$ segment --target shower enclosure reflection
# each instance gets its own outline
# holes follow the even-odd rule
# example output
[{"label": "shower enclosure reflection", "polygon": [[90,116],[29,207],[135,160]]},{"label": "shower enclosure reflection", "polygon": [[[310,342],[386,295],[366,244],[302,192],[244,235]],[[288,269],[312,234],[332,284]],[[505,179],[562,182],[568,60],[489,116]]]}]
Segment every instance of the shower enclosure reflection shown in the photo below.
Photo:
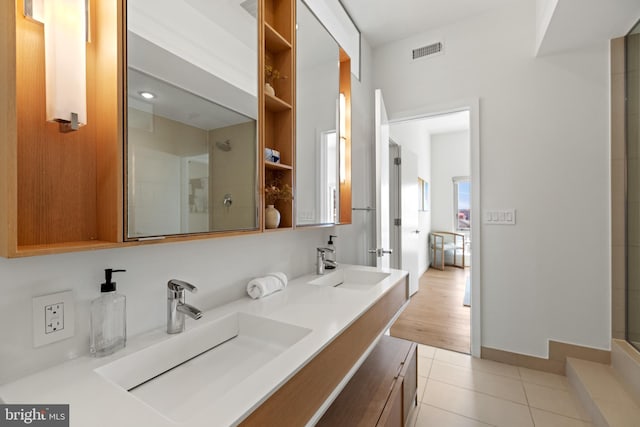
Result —
[{"label": "shower enclosure reflection", "polygon": [[[129,86],[128,119],[128,221],[129,237],[141,237],[242,229],[255,227],[255,152],[256,128],[254,120],[151,77],[130,69],[128,78]],[[153,94],[155,98],[144,100],[141,93]],[[172,100],[169,104],[156,102],[162,99]]]},{"label": "shower enclosure reflection", "polygon": [[[258,228],[257,197],[257,26],[255,9],[221,0],[207,2],[188,0],[128,0],[127,5],[127,127],[126,135],[127,165],[127,239],[223,231],[254,230]],[[217,40],[203,45],[201,40]]]}]

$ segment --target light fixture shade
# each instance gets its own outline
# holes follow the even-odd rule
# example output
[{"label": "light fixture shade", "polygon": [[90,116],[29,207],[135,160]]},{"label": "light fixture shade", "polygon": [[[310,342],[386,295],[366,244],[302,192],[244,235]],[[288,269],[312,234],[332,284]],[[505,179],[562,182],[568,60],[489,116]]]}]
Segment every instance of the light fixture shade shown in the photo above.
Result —
[{"label": "light fixture shade", "polygon": [[346,179],[346,110],[346,98],[344,94],[340,92],[339,97],[339,178],[341,183],[344,183]]},{"label": "light fixture shade", "polygon": [[86,0],[50,0],[44,2],[45,63],[46,81],[46,117],[48,121],[67,122],[72,121],[72,113],[77,114],[77,119],[80,125],[87,124],[86,86]]}]

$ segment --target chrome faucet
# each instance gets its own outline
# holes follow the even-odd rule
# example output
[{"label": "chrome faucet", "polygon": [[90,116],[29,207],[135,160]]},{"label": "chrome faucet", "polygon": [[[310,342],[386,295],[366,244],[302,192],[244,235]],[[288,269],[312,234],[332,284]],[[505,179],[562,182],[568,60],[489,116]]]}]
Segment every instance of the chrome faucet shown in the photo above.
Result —
[{"label": "chrome faucet", "polygon": [[194,319],[200,319],[203,313],[198,309],[190,305],[185,303],[185,289],[193,293],[197,292],[197,287],[181,280],[172,279],[168,282],[167,303],[167,333],[172,334],[184,332],[185,326],[185,314]]},{"label": "chrome faucet", "polygon": [[336,252],[330,248],[317,248],[316,261],[316,275],[323,275],[325,272],[325,265],[329,263],[335,266],[338,264],[333,261],[328,261],[326,258],[326,252]]}]

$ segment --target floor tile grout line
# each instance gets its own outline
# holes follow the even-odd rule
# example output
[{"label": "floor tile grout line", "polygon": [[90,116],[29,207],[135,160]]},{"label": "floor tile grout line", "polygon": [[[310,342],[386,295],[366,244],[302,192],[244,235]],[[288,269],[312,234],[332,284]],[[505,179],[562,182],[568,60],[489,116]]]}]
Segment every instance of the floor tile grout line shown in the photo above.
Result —
[{"label": "floor tile grout line", "polygon": [[[535,427],[535,418],[534,418],[532,409],[526,389],[524,385],[524,381],[521,380],[520,383],[525,396],[525,400],[527,401],[527,405],[532,422],[534,426]],[[519,370],[518,368],[518,372],[520,372]]]},{"label": "floor tile grout line", "polygon": [[[517,378],[514,376],[497,373],[488,370],[480,369],[476,367],[468,367],[442,360],[432,359],[436,362],[447,364],[447,365],[456,367],[470,371],[475,371],[483,373],[490,374],[505,378],[511,379],[517,381],[523,381],[519,375]],[[510,364],[506,366],[511,366]],[[480,359],[483,360],[485,359]],[[500,362],[495,362],[498,363]]]},{"label": "floor tile grout line", "polygon": [[482,424],[493,427],[498,427],[494,424],[488,423],[479,419],[467,416],[463,414],[457,413],[450,410],[438,407],[434,405],[425,403],[421,403],[421,405],[423,405],[431,407],[451,414],[470,420],[482,423]]},{"label": "floor tile grout line", "polygon": [[529,409],[534,409],[545,412],[560,416],[585,423],[592,423],[592,419],[586,420],[581,418],[577,418],[573,416],[567,415],[562,413],[547,409],[529,405]]},{"label": "floor tile grout line", "polygon": [[[528,404],[531,413],[532,413],[531,409],[535,409],[546,412],[561,416],[575,420],[585,423],[592,423],[591,419],[587,420],[558,412],[545,408],[541,408],[537,406],[532,405],[529,401],[528,393],[524,385],[525,383],[550,389],[554,390],[567,392],[573,399],[574,403],[581,404],[572,394],[569,390],[561,389],[557,389],[552,387],[548,387],[541,385],[533,383],[522,381],[525,394]],[[583,408],[575,408],[578,409],[585,409]]]},{"label": "floor tile grout line", "polygon": [[430,376],[433,365],[433,358],[429,364],[429,366],[427,376],[426,378],[428,379]]},{"label": "floor tile grout line", "polygon": [[429,377],[428,379],[431,380],[459,388],[465,390],[474,392],[488,396],[498,399],[513,403],[519,404],[525,406],[529,406],[528,403],[524,403],[506,398],[498,396],[485,392],[463,386],[456,384],[440,379],[433,378]]},{"label": "floor tile grout line", "polygon": [[[509,403],[518,405],[530,408],[529,405],[514,401],[506,399],[475,390],[448,383],[440,380],[429,378],[429,381],[433,381],[448,385],[463,390],[468,391],[490,397],[495,399],[504,401]],[[426,393],[426,386],[425,391]],[[435,405],[430,405],[433,406]],[[439,408],[442,409],[444,408]]]},{"label": "floor tile grout line", "polygon": [[542,387],[549,389],[568,392],[571,390],[568,386],[564,388],[552,386],[544,384],[541,384],[525,380],[522,380],[523,384],[527,384]]}]

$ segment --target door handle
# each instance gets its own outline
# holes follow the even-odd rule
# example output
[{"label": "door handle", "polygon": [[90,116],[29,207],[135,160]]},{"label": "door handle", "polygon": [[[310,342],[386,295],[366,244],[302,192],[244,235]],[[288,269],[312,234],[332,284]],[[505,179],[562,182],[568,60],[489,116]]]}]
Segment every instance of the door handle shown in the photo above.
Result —
[{"label": "door handle", "polygon": [[387,250],[380,248],[378,249],[372,249],[368,250],[368,253],[376,254],[377,257],[381,257],[385,254],[391,254],[393,253],[393,249]]},{"label": "door handle", "polygon": [[420,234],[421,230],[415,230],[414,233],[416,234]]}]

